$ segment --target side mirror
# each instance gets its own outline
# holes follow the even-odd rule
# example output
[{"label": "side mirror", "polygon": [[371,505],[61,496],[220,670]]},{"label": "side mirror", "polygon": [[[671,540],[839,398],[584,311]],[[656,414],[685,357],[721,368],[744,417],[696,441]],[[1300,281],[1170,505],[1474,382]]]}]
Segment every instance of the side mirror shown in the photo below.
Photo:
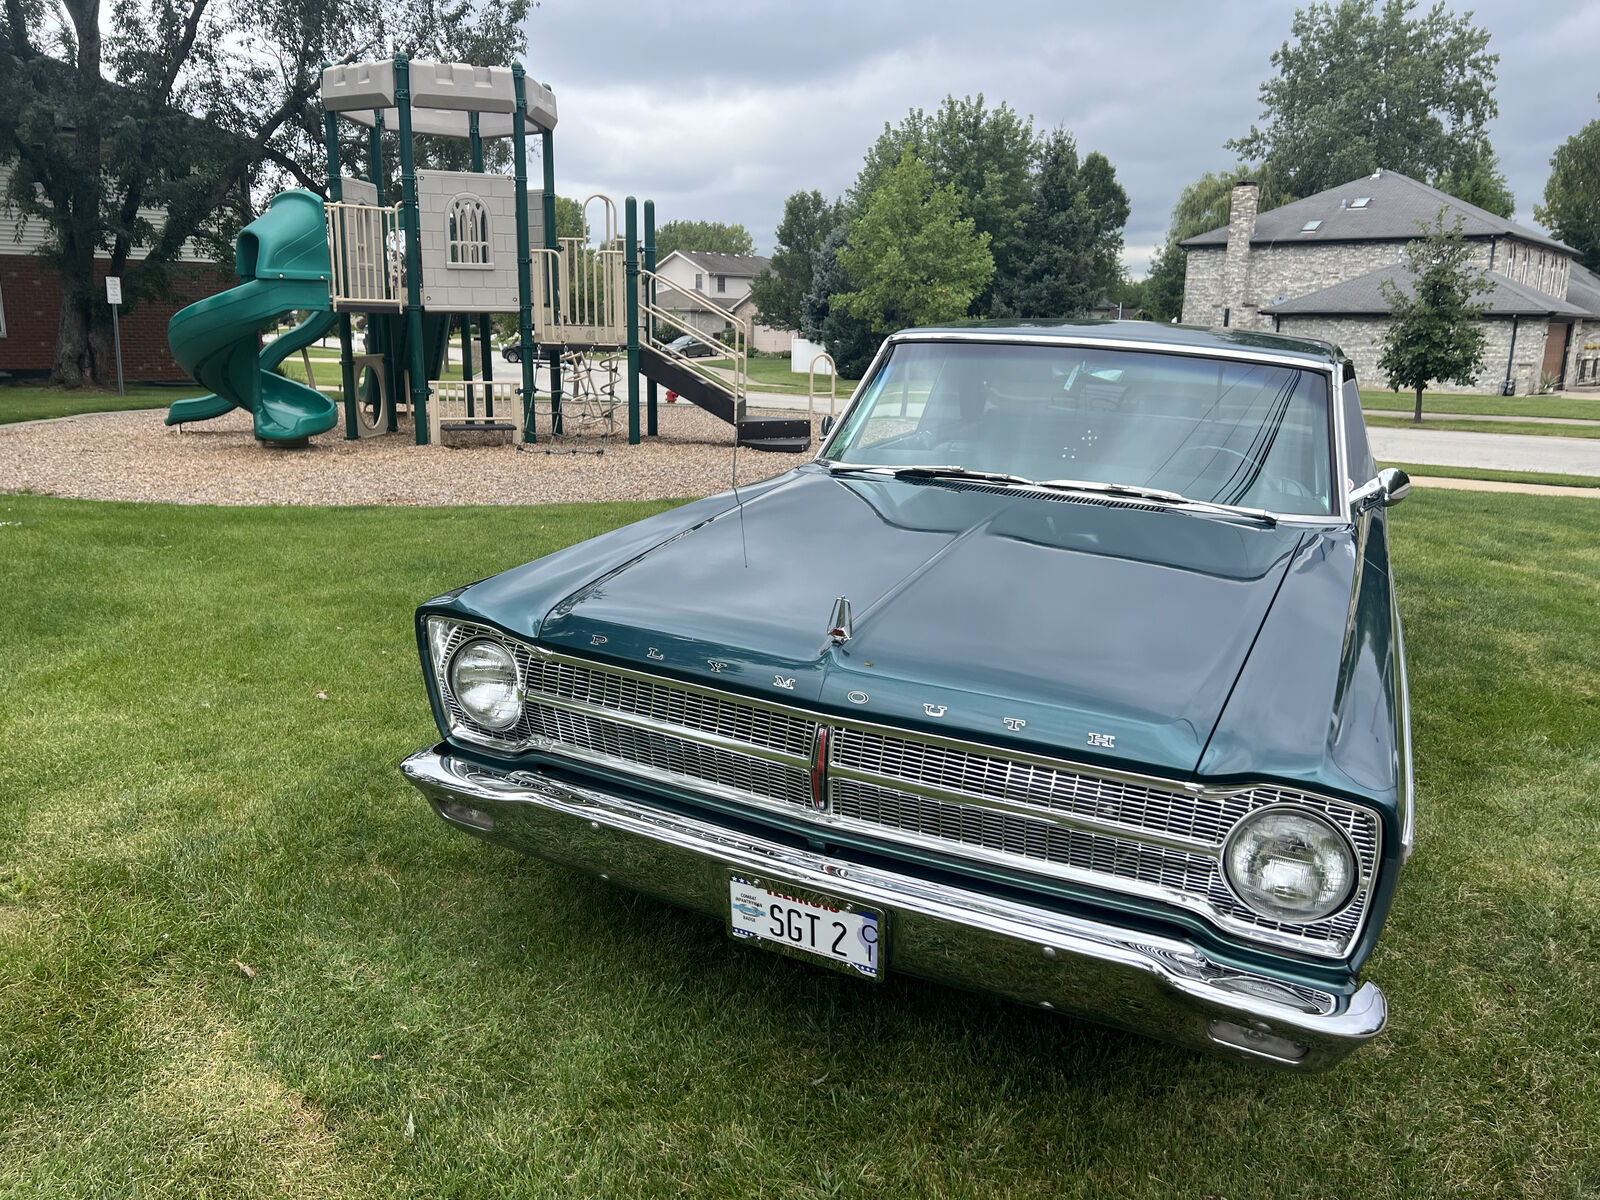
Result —
[{"label": "side mirror", "polygon": [[830,415],[823,418],[821,424],[821,432],[824,437],[830,434],[835,424],[835,418]]},{"label": "side mirror", "polygon": [[1358,516],[1375,507],[1388,507],[1398,503],[1408,495],[1411,486],[1409,476],[1400,468],[1384,468],[1377,476],[1351,491],[1349,497],[1352,516]]}]

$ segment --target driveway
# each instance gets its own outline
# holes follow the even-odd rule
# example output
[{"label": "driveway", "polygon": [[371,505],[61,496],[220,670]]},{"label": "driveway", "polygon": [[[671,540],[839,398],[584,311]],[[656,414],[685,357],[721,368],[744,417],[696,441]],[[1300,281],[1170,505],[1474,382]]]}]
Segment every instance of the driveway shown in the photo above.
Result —
[{"label": "driveway", "polygon": [[1600,439],[1550,437],[1534,435],[1408,429],[1370,428],[1368,434],[1374,455],[1379,461],[1459,466],[1490,469],[1600,476]]}]

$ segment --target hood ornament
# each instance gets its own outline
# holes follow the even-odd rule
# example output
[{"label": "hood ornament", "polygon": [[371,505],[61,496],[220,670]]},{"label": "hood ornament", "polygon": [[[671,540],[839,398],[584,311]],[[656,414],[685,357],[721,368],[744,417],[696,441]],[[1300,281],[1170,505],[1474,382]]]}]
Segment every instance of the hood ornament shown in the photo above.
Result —
[{"label": "hood ornament", "polygon": [[851,602],[845,597],[841,596],[836,599],[833,607],[828,635],[835,644],[841,644],[852,637],[853,629],[853,618]]}]

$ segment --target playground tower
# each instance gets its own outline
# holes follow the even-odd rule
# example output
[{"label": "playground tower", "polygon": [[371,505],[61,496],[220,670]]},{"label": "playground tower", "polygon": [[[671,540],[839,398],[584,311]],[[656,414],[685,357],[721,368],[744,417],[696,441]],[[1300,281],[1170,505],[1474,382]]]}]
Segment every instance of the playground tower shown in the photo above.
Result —
[{"label": "playground tower", "polygon": [[[281,360],[337,329],[341,348],[339,386],[347,439],[375,436],[398,429],[398,407],[409,405],[419,446],[463,429],[500,429],[525,442],[538,440],[538,361],[545,363],[548,428],[555,435],[601,421],[609,433],[614,410],[626,405],[630,444],[657,433],[657,390],[663,385],[731,424],[740,445],[796,452],[810,448],[809,420],[746,417],[748,328],[730,312],[723,341],[693,329],[682,330],[731,363],[720,371],[703,370],[664,338],[671,314],[657,304],[653,206],[646,200],[642,243],[635,199],[625,200],[623,230],[610,199],[591,196],[583,211],[600,204],[600,228],[580,236],[557,236],[552,136],[557,122],[555,96],[520,68],[412,61],[402,55],[387,61],[330,66],[321,77],[330,197],[299,190],[281,193],[238,238],[236,260],[242,285],[184,309],[170,322],[169,337],[176,358],[214,394],[173,404],[168,424],[205,419],[241,406],[254,414],[258,439],[293,442],[334,428],[340,408],[324,391],[275,374]],[[463,138],[470,143],[470,171],[417,169],[414,140],[418,135]],[[494,380],[490,318],[508,312],[518,316],[520,379]],[[337,123],[342,117],[368,130],[365,175],[345,172]],[[484,142],[510,138],[513,175],[485,171]],[[399,149],[399,197],[391,201],[383,135],[392,129]],[[530,135],[540,138],[543,187],[530,193],[526,171]],[[263,349],[259,332],[297,310],[311,314]],[[461,330],[462,380],[444,379],[449,340]],[[365,320],[365,347],[355,351],[356,317]]]}]

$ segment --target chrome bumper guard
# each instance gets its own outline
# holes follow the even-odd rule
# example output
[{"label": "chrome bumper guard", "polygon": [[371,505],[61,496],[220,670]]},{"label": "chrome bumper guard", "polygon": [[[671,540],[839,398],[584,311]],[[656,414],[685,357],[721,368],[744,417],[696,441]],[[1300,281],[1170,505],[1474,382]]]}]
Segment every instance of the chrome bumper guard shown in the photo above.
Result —
[{"label": "chrome bumper guard", "polygon": [[432,748],[405,759],[401,770],[447,822],[490,840],[727,921],[729,870],[802,887],[882,910],[886,915],[886,969],[1087,1018],[1194,1048],[1218,1050],[1303,1073],[1324,1070],[1384,1029],[1388,1012],[1382,991],[1369,982],[1347,997],[1223,966],[1180,939],[1154,936],[797,849],[529,771],[497,772]]}]

